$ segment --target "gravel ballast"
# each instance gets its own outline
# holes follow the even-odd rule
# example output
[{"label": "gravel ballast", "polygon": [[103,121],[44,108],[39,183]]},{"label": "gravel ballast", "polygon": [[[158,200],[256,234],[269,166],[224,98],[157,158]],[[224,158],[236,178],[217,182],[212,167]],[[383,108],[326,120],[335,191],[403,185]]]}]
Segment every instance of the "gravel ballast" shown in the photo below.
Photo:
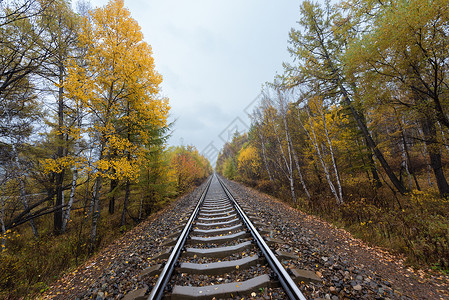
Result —
[{"label": "gravel ballast", "polygon": [[[415,271],[405,266],[400,258],[394,256],[382,249],[368,246],[345,231],[319,219],[300,212],[273,198],[231,181],[225,181],[238,201],[251,209],[252,214],[258,217],[268,229],[266,236],[278,240],[283,240],[282,244],[273,244],[272,250],[280,250],[291,255],[280,258],[285,267],[313,272],[320,280],[299,280],[299,288],[308,299],[449,299],[448,286],[448,278],[444,276],[435,276],[423,271]],[[189,195],[182,197],[129,232],[81,266],[64,276],[49,289],[41,298],[48,299],[121,299],[133,292],[137,294],[148,293],[157,278],[153,274],[145,275],[145,270],[165,260],[152,258],[171,247],[161,247],[166,236],[174,233],[174,229],[188,219],[188,212],[192,209],[204,188],[204,184]],[[185,284],[218,284],[230,281],[228,277],[195,275],[188,278],[182,273],[177,275],[176,281]],[[261,291],[255,297],[245,299],[277,299],[273,294]],[[193,257],[187,260],[216,261],[212,258]],[[242,257],[255,251],[251,248]],[[252,271],[261,274],[266,273],[248,269],[248,273]]]}]

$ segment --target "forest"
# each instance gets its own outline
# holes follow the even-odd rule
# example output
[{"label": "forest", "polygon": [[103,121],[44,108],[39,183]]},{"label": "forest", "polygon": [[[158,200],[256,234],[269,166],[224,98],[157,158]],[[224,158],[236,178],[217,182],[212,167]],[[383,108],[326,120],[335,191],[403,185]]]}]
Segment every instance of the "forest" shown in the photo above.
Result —
[{"label": "forest", "polygon": [[69,1],[59,0],[0,0],[0,223],[1,227],[0,276],[0,298],[15,299],[45,291],[52,282],[64,272],[82,263],[103,247],[153,213],[165,207],[174,199],[201,183],[212,171],[209,161],[192,146],[166,147],[172,125],[167,120],[170,108],[168,99],[162,96],[160,88],[162,77],[156,70],[151,47],[144,39],[139,26],[124,6],[123,0],[112,0],[103,7],[92,9],[88,2],[79,2],[74,10]]},{"label": "forest", "polygon": [[283,63],[284,71],[262,87],[260,102],[251,115],[251,127],[248,133],[236,132],[232,140],[224,145],[217,161],[216,172],[279,198],[304,211],[318,216],[348,230],[355,236],[373,245],[384,247],[405,257],[411,266],[445,272],[449,271],[449,186],[447,180],[449,157],[449,6],[446,0],[401,0],[393,1],[347,0],[332,4],[328,2],[321,4],[307,0],[301,3],[296,25],[290,30],[288,51],[292,59],[292,63]]}]

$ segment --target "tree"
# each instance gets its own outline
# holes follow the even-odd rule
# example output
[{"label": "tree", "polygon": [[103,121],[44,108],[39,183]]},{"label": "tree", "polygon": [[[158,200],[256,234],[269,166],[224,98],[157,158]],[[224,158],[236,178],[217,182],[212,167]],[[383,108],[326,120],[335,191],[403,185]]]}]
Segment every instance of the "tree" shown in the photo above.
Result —
[{"label": "tree", "polygon": [[344,20],[336,10],[327,3],[325,11],[318,5],[305,0],[301,6],[301,20],[297,23],[301,25],[303,31],[295,29],[290,30],[290,41],[289,53],[297,59],[298,65],[294,66],[288,64],[284,64],[286,70],[285,81],[286,86],[300,86],[308,83],[312,86],[319,84],[323,96],[333,97],[335,102],[339,95],[341,103],[347,107],[365,138],[367,146],[371,148],[390,180],[400,193],[405,193],[406,189],[396,176],[372,137],[362,110],[353,103],[352,94],[356,89],[355,83],[345,76],[342,56],[345,52],[348,42],[348,36],[336,30]]},{"label": "tree", "polygon": [[[76,54],[77,36],[79,21],[69,6],[69,4],[63,0],[41,0],[47,9],[39,15],[39,22],[44,38],[40,46],[41,51],[51,53],[42,64],[39,74],[47,81],[48,91],[56,98],[56,121],[54,125],[54,129],[56,133],[56,142],[55,159],[61,162],[68,159],[73,160],[69,155],[68,145],[70,133],[70,129],[80,122],[76,121],[80,116],[76,106],[71,106],[65,94],[64,85],[64,81],[67,74],[67,66],[69,61]],[[63,208],[64,202],[64,191],[63,186],[66,167],[64,166],[54,173],[55,183],[55,192],[56,196],[55,207],[59,207],[54,211],[54,231],[57,235],[64,231],[69,217],[71,204],[66,213],[64,218]]]},{"label": "tree", "polygon": [[[131,118],[140,118],[136,123],[141,122],[158,126],[163,126],[166,122],[168,107],[166,99],[159,99],[157,96],[162,78],[155,70],[150,46],[143,40],[143,36],[137,23],[131,16],[121,0],[112,0],[105,7],[93,10],[91,14],[91,21],[85,19],[79,34],[80,47],[86,48],[87,52],[85,58],[86,66],[78,65],[75,60],[70,67],[65,85],[70,97],[74,99],[82,105],[90,115],[92,126],[87,128],[87,132],[96,140],[97,148],[96,160],[92,162],[95,185],[92,197],[92,227],[90,243],[90,252],[95,246],[97,224],[100,213],[100,195],[103,179],[107,178],[128,179],[133,180],[138,177],[143,152],[140,145],[136,145],[118,133],[117,122],[132,119],[125,113],[128,107],[135,112]],[[111,157],[110,153],[119,153],[117,157]],[[128,152],[133,159],[127,159]]]},{"label": "tree", "polygon": [[[338,117],[338,113],[334,107],[334,111],[327,111],[322,98],[318,96],[312,96],[308,101],[307,105],[304,109],[307,116],[307,122],[301,122],[301,116],[298,116],[298,120],[306,133],[315,151],[314,155],[317,157],[322,167],[331,190],[335,197],[338,205],[343,203],[342,186],[335,156],[335,142],[331,140],[336,133],[337,129],[336,123],[339,123]],[[331,175],[331,171],[333,168],[336,184],[334,184]]]},{"label": "tree", "polygon": [[257,149],[253,146],[249,145],[249,146],[242,148],[239,153],[238,158],[238,166],[239,172],[245,174],[246,179],[254,180],[259,176],[261,164]]},{"label": "tree", "polygon": [[237,169],[235,165],[234,159],[231,157],[229,157],[225,159],[223,165],[223,175],[227,178],[232,180],[237,178]]},{"label": "tree", "polygon": [[35,74],[39,68],[49,55],[49,51],[39,51],[39,46],[42,41],[41,36],[42,32],[42,28],[37,25],[37,19],[40,13],[46,9],[45,5],[41,6],[38,1],[30,0],[24,1],[10,1],[0,2],[0,99],[5,97],[4,94],[16,89],[23,83],[30,79],[30,75]]},{"label": "tree", "polygon": [[448,129],[449,123],[446,107],[448,103],[446,95],[448,90],[449,45],[447,29],[449,25],[449,9],[445,1],[413,1],[400,1],[384,3],[380,5],[374,5],[369,1],[364,1],[363,13],[360,6],[351,6],[351,12],[355,18],[363,18],[366,14],[375,11],[377,17],[369,20],[370,30],[353,41],[346,56],[350,72],[354,72],[359,78],[366,78],[358,81],[368,92],[380,85],[386,88],[381,92],[387,100],[390,107],[399,104],[405,109],[413,111],[416,119],[422,130],[430,161],[437,183],[440,194],[444,196],[449,195],[449,185],[442,170],[442,160],[437,135],[438,122]]}]

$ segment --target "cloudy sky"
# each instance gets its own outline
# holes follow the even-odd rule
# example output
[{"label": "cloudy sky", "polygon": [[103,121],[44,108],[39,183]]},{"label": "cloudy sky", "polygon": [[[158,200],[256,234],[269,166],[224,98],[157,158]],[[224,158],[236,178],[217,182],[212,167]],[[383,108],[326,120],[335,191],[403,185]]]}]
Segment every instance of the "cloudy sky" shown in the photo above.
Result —
[{"label": "cloudy sky", "polygon": [[[295,25],[299,17],[300,0],[186,0],[125,0],[125,5],[141,27],[146,41],[152,46],[157,69],[163,76],[162,93],[170,99],[172,121],[176,120],[169,145],[194,145],[212,161],[223,144],[235,130],[244,131],[250,123],[245,110],[250,112],[253,101],[259,94],[263,83],[273,80],[276,73],[282,73],[282,62],[291,60],[287,50],[289,29]],[[107,0],[91,0],[93,8],[107,4]]]}]

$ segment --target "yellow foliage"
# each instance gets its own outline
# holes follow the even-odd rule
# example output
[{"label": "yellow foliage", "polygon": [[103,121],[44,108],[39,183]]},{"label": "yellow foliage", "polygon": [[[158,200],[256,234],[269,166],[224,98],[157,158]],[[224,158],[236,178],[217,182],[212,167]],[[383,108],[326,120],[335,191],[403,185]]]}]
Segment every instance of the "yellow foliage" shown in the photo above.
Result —
[{"label": "yellow foliage", "polygon": [[[79,107],[83,107],[92,117],[93,122],[89,127],[76,130],[70,129],[71,134],[79,139],[85,132],[95,139],[99,139],[98,145],[100,153],[98,160],[92,163],[97,176],[112,178],[137,180],[140,165],[145,157],[145,146],[149,144],[154,137],[154,133],[147,128],[160,128],[166,126],[169,109],[168,99],[159,97],[159,86],[162,81],[162,76],[155,70],[151,47],[143,39],[143,35],[138,24],[131,16],[129,11],[125,8],[122,0],[112,0],[104,7],[90,11],[90,18],[84,18],[79,34],[79,47],[86,50],[82,59],[71,60],[67,78],[64,84],[68,97],[74,100]],[[70,164],[59,161],[46,161],[46,169],[56,170]]]},{"label": "yellow foliage", "polygon": [[255,176],[259,175],[259,171],[261,166],[261,160],[258,151],[255,147],[250,145],[250,146],[241,149],[238,156],[238,168],[240,172],[244,172],[248,178],[252,178]]}]

